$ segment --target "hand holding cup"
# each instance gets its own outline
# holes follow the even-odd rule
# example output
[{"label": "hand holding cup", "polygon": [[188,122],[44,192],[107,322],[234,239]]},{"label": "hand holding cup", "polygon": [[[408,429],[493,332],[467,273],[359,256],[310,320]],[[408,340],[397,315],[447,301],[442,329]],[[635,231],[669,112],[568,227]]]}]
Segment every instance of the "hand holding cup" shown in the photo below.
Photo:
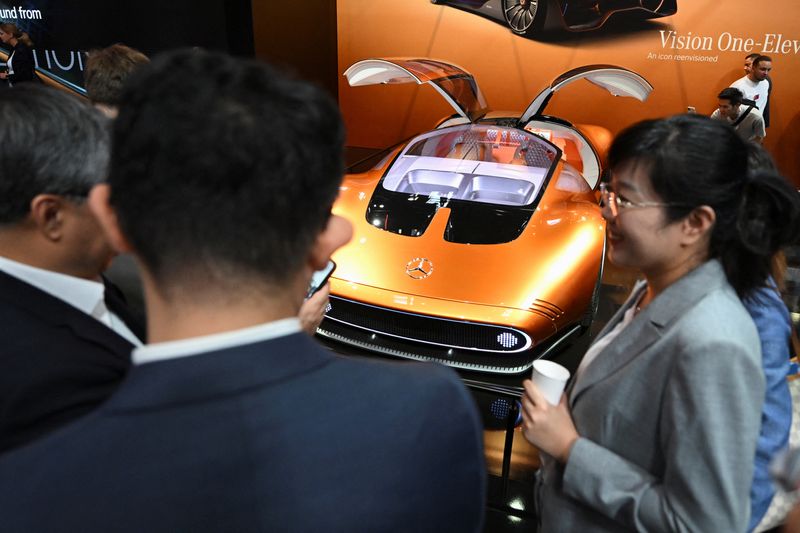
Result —
[{"label": "hand holding cup", "polygon": [[536,446],[543,452],[563,463],[567,461],[573,445],[579,437],[570,413],[566,398],[562,394],[570,373],[560,365],[547,361],[536,361],[534,365],[532,380],[527,380],[523,383],[525,391],[521,399],[523,423],[523,433],[527,440]]},{"label": "hand holding cup", "polygon": [[551,405],[558,405],[563,391],[570,376],[570,372],[565,368],[557,363],[545,360],[538,360],[533,363],[532,381],[536,386],[539,391]]}]

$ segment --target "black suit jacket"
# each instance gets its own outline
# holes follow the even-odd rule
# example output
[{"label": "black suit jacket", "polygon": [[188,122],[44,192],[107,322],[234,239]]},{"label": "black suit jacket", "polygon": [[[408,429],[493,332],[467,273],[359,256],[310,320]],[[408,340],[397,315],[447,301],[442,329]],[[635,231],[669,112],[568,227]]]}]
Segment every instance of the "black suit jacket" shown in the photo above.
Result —
[{"label": "black suit jacket", "polygon": [[212,532],[288,531],[321,532],[451,531],[461,533],[480,531],[485,501],[485,477],[481,425],[472,398],[451,370],[434,364],[396,364],[338,357],[320,347],[308,336],[302,333],[231,349],[134,366],[116,394],[95,412],[47,438],[0,458],[0,510],[4,533],[70,531],[95,532]]},{"label": "black suit jacket", "polygon": [[23,82],[40,81],[35,72],[35,64],[32,51],[29,47],[19,41],[9,55],[10,58],[13,53],[12,66],[14,74],[9,74],[7,78],[12,85],[16,85]]},{"label": "black suit jacket", "polygon": [[[91,411],[110,396],[125,376],[130,364],[131,343],[100,322],[68,304],[10,275],[0,272],[0,418],[0,453],[27,443]],[[140,337],[143,329],[127,311],[112,287],[107,289],[107,305]]]}]

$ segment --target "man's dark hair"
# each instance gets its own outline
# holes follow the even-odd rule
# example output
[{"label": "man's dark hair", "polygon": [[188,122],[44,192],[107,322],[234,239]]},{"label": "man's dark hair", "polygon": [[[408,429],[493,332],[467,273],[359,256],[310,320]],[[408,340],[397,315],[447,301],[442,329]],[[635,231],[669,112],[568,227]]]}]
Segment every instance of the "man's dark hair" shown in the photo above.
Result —
[{"label": "man's dark hair", "polygon": [[753,60],[761,55],[762,54],[756,53],[751,53],[747,55],[746,54],[745,59],[749,59]]},{"label": "man's dark hair", "polygon": [[146,267],[162,286],[182,287],[211,280],[218,284],[241,284],[242,276],[272,284],[292,279],[303,264],[313,242],[325,226],[343,175],[343,127],[337,105],[321,90],[305,82],[292,80],[265,64],[206,51],[183,50],[159,57],[132,75],[120,101],[120,113],[114,125],[114,149],[110,173],[111,199],[122,229]]},{"label": "man's dark hair", "polygon": [[32,85],[22,90],[0,90],[0,224],[17,223],[28,215],[32,199],[39,194],[52,194],[71,197],[76,200],[84,199],[92,187],[106,177],[109,158],[110,144],[107,120],[95,109],[73,96],[61,91],[43,86]]},{"label": "man's dark hair", "polygon": [[149,62],[148,58],[142,53],[132,48],[118,43],[103,49],[92,50],[88,53],[84,73],[84,83],[88,98],[94,103],[117,106],[123,85],[132,72],[139,67]]},{"label": "man's dark hair", "polygon": [[768,62],[772,62],[772,60],[770,56],[763,55],[759,55],[759,56],[753,59],[752,66],[754,69],[761,62],[767,61]]},{"label": "man's dark hair", "polygon": [[718,99],[730,101],[731,105],[738,105],[742,103],[744,96],[741,90],[731,87],[729,87],[722,90],[718,95]]}]

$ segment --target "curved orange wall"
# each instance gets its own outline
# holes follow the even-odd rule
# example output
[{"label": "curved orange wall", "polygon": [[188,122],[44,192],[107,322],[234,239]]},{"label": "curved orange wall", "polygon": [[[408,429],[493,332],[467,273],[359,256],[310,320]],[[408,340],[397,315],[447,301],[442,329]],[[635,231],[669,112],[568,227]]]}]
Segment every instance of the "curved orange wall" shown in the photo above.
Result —
[{"label": "curved orange wall", "polygon": [[[430,57],[454,62],[473,73],[493,110],[523,110],[534,95],[559,74],[574,67],[594,63],[609,63],[627,67],[643,75],[656,88],[645,104],[628,98],[617,99],[583,81],[554,96],[547,112],[577,123],[595,123],[616,131],[638,120],[684,112],[691,105],[700,113],[710,114],[716,106],[716,93],[743,75],[742,64],[747,52],[768,53],[773,59],[774,89],[771,96],[771,123],[765,143],[786,175],[800,186],[800,23],[800,5],[793,0],[775,0],[756,8],[743,0],[678,0],[678,13],[670,17],[629,25],[627,18],[612,18],[603,29],[590,32],[566,34],[559,40],[537,41],[514,35],[501,23],[452,7],[433,5],[427,0],[338,0],[339,71],[343,72],[352,62],[369,57],[403,56]],[[450,109],[430,87],[403,86],[349,87],[342,76],[339,83],[339,99],[349,131],[349,146],[385,147],[434,125]],[[671,30],[682,36],[701,37],[694,42],[709,50],[670,50]],[[753,39],[750,51],[733,50],[732,42],[734,38]]]}]

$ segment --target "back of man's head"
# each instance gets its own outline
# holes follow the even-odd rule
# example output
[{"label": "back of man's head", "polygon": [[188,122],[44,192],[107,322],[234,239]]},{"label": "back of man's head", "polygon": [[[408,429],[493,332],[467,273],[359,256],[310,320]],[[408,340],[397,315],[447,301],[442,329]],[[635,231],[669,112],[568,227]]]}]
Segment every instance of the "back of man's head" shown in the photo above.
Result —
[{"label": "back of man's head", "polygon": [[110,173],[111,199],[120,227],[150,275],[163,288],[193,290],[210,282],[217,286],[241,287],[247,280],[276,285],[295,278],[320,232],[326,225],[343,173],[343,128],[336,104],[322,91],[306,83],[292,80],[264,64],[204,51],[186,50],[159,57],[131,77],[120,100],[120,114],[114,125],[114,151]]},{"label": "back of man's head", "polygon": [[723,100],[728,100],[732,106],[741,105],[743,98],[743,93],[738,88],[729,87],[722,90],[718,95],[718,99]]},{"label": "back of man's head", "polygon": [[84,73],[84,83],[88,98],[95,104],[101,104],[114,107],[118,105],[123,85],[132,72],[150,61],[145,55],[138,51],[122,44],[115,44],[106,48],[93,50],[88,53]]},{"label": "back of man's head", "polygon": [[38,195],[49,194],[66,197],[81,203],[94,185],[105,178],[109,157],[109,136],[106,119],[95,110],[77,98],[56,89],[32,85],[23,90],[0,91],[0,227],[19,223],[29,214],[32,200]]}]

